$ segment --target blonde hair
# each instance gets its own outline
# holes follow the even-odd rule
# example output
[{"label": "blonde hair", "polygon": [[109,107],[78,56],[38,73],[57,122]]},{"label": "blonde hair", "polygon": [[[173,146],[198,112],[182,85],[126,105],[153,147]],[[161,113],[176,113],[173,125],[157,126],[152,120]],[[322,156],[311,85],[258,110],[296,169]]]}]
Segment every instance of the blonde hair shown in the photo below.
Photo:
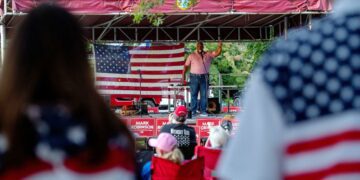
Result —
[{"label": "blonde hair", "polygon": [[168,122],[171,123],[176,123],[176,121],[173,113],[170,113],[168,117]]},{"label": "blonde hair", "polygon": [[222,127],[218,126],[214,127],[212,127],[210,128],[209,139],[212,148],[221,148],[227,143],[229,139],[229,135],[228,134]]},{"label": "blonde hair", "polygon": [[169,152],[165,152],[164,154],[159,154],[159,157],[169,160],[175,163],[180,164],[184,161],[184,157],[182,153],[178,148],[174,148],[173,150]]}]

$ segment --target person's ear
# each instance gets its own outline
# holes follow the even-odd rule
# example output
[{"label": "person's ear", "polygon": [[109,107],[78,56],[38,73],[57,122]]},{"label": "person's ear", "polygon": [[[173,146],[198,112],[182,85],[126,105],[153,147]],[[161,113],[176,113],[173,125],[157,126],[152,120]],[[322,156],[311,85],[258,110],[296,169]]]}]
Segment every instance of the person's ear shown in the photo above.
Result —
[{"label": "person's ear", "polygon": [[159,150],[160,155],[164,155],[165,153],[165,151],[160,149]]}]

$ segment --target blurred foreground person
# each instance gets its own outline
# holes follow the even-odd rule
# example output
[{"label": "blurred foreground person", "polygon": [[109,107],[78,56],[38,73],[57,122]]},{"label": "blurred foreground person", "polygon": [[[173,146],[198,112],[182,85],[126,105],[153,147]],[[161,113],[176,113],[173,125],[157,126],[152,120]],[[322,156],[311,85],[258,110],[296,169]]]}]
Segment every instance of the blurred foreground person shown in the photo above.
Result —
[{"label": "blurred foreground person", "polygon": [[134,143],[129,131],[107,107],[103,100],[97,93],[94,86],[89,65],[87,59],[86,42],[83,38],[81,28],[75,17],[62,8],[50,5],[40,5],[28,14],[18,28],[16,34],[12,37],[11,44],[3,68],[0,84],[0,179],[130,179],[134,179]]},{"label": "blurred foreground person", "polygon": [[313,24],[312,30],[303,29],[290,33],[288,40],[281,39],[274,43],[267,53],[263,57],[262,65],[254,73],[251,78],[245,100],[244,112],[239,115],[240,122],[238,132],[225,149],[217,168],[217,175],[225,179],[269,180],[286,179],[360,179],[360,21],[360,0],[342,0],[336,2],[333,14]]}]

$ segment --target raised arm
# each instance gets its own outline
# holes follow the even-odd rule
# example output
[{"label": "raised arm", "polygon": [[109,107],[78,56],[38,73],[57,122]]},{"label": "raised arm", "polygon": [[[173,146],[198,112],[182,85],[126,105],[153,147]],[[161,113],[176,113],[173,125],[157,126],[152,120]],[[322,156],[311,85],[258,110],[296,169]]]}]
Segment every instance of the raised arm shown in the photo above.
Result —
[{"label": "raised arm", "polygon": [[218,46],[216,50],[215,52],[214,50],[214,57],[216,57],[220,55],[222,51],[222,41],[220,41],[218,42]]}]

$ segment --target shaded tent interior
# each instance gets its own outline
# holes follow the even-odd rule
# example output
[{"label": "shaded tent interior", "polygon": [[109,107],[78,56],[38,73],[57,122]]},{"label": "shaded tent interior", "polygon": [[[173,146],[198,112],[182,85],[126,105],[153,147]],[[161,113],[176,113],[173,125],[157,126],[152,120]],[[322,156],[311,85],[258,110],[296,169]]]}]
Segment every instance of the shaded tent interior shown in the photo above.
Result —
[{"label": "shaded tent interior", "polygon": [[[157,27],[152,26],[146,19],[139,24],[133,23],[131,12],[140,0],[89,0],[85,2],[78,0],[58,0],[57,2],[69,9],[77,16],[84,27],[86,38],[92,41],[104,40],[113,41],[142,42],[146,40],[155,41],[166,41],[179,42],[199,40],[210,41],[215,41],[219,39],[227,41],[269,40],[272,35],[278,36],[286,35],[287,29],[305,25],[311,26],[312,19],[317,18],[331,11],[332,5],[330,1],[326,0],[279,0],[275,1],[257,0],[252,1],[242,0],[200,0],[198,5],[193,8],[183,11],[175,8],[176,0],[166,0],[165,5],[157,8],[153,11],[164,13],[164,23]],[[5,4],[2,0],[2,21],[3,26],[2,31],[9,36],[14,28],[25,15],[27,11],[41,2],[41,0],[5,0]],[[83,3],[92,7],[79,7]]]}]

